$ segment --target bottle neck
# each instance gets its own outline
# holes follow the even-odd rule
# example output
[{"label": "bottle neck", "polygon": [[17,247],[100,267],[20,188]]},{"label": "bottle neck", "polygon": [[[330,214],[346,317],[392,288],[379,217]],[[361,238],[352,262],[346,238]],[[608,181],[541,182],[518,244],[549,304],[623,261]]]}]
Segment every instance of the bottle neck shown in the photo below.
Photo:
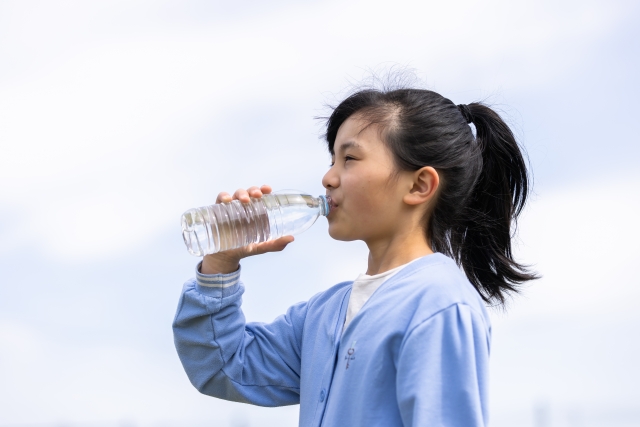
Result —
[{"label": "bottle neck", "polygon": [[329,214],[331,206],[331,200],[330,196],[319,195],[320,205],[320,213],[321,215],[326,216]]}]

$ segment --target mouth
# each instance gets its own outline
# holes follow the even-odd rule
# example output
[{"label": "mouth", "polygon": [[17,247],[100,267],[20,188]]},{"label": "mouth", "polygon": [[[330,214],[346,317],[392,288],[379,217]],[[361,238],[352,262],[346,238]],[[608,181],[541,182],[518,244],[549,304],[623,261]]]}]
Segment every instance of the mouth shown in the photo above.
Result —
[{"label": "mouth", "polygon": [[329,213],[329,214],[335,209],[338,207],[338,204],[334,201],[332,197],[328,195],[329,196],[327,196],[330,208]]}]

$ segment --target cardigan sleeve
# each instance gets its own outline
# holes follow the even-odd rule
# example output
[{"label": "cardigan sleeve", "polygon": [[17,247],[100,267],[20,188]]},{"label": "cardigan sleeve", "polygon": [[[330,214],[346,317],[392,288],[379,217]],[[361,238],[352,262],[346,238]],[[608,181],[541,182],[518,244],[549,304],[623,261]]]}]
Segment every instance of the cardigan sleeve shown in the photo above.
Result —
[{"label": "cardigan sleeve", "polygon": [[279,406],[299,403],[301,335],[307,308],[306,303],[300,303],[291,307],[285,315],[280,316],[271,323],[247,323],[240,307],[244,287],[239,279],[239,270],[231,274],[207,275],[197,274],[197,280],[188,280],[184,286],[173,325],[175,345],[180,359],[190,381],[201,393],[229,400],[265,406]]},{"label": "cardigan sleeve", "polygon": [[401,348],[397,368],[397,399],[404,426],[422,426],[427,425],[453,427],[475,427],[486,426],[488,421],[488,380],[490,329],[486,327],[481,315],[465,304],[455,304],[432,316],[410,331]]}]

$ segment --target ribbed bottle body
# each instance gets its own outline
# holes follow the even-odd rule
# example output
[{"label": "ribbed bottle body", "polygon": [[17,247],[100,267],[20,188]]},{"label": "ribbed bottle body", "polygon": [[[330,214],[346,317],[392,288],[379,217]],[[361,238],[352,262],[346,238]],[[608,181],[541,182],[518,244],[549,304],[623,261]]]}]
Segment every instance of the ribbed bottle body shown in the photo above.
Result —
[{"label": "ribbed bottle body", "polygon": [[201,256],[275,239],[287,235],[297,234],[309,228],[320,215],[328,215],[329,203],[324,195],[316,198],[306,194],[297,193],[277,194],[265,194],[260,198],[253,198],[246,204],[236,200],[229,203],[223,203],[192,209],[184,213],[181,220],[183,237],[188,250],[192,255]]}]

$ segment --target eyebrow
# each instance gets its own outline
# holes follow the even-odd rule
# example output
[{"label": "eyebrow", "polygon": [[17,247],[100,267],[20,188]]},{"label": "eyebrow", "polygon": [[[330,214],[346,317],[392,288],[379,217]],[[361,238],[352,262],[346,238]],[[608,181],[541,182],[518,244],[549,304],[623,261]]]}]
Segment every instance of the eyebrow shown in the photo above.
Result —
[{"label": "eyebrow", "polygon": [[[339,151],[345,151],[349,148],[362,148],[362,146],[356,142],[354,141],[348,141],[340,146],[338,150]],[[333,156],[335,153],[335,151],[333,149],[331,153]]]}]

